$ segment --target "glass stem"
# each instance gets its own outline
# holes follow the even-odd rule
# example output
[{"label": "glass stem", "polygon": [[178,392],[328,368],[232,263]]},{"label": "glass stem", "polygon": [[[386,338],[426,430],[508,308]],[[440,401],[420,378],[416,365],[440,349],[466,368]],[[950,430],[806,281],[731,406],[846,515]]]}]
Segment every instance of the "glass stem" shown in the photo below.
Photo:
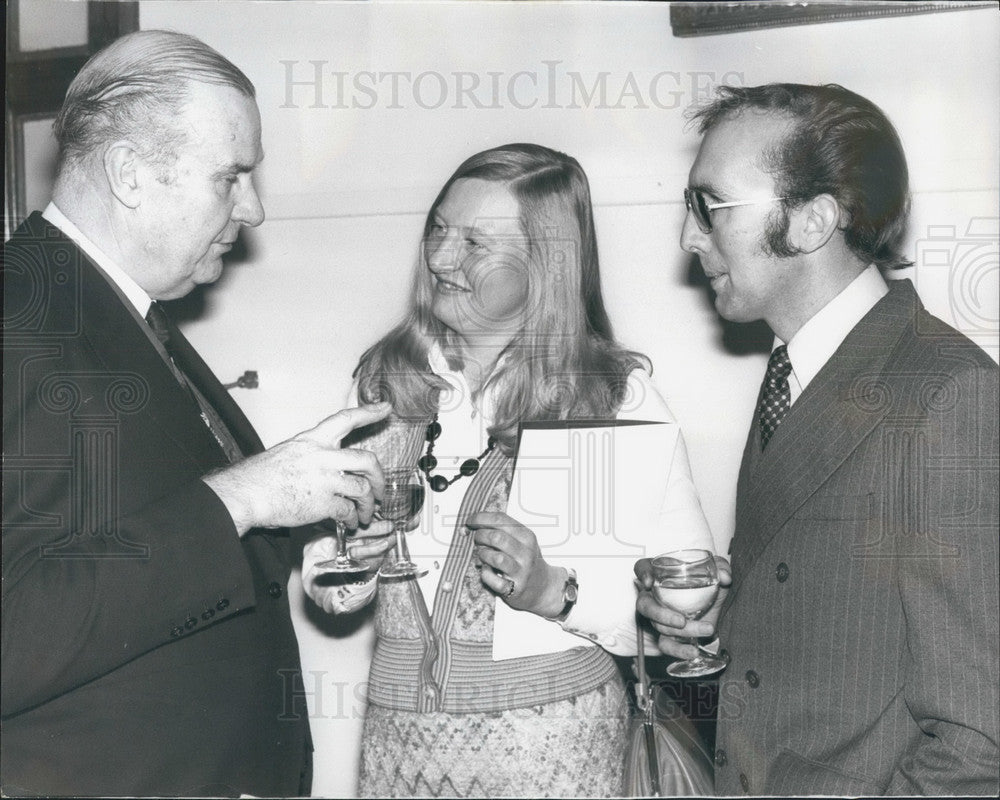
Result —
[{"label": "glass stem", "polygon": [[686,637],[686,642],[695,647],[698,651],[696,655],[692,658],[687,660],[688,663],[702,664],[705,661],[703,652],[701,650],[697,639],[692,637]]},{"label": "glass stem", "polygon": [[337,560],[346,560],[348,557],[346,546],[345,528],[343,524],[337,521],[336,526],[336,536],[338,545],[337,552]]},{"label": "glass stem", "polygon": [[404,526],[397,524],[394,528],[396,543],[396,563],[410,563],[410,557],[404,531]]}]

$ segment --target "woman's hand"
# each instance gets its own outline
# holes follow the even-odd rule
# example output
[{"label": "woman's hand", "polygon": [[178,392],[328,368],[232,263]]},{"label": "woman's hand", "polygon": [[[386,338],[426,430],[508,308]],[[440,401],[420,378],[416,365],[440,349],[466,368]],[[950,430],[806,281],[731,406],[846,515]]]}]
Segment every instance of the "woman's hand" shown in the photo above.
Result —
[{"label": "woman's hand", "polygon": [[549,565],[541,555],[535,534],[505,513],[499,512],[479,512],[471,517],[465,525],[472,530],[476,546],[476,554],[482,562],[481,581],[512,608],[528,611],[544,617],[555,617],[562,611],[564,604],[562,596],[567,570]]},{"label": "woman's hand", "polygon": [[341,574],[325,572],[317,566],[320,562],[333,558],[337,551],[336,536],[324,534],[324,526],[316,525],[317,535],[305,545],[303,554],[302,583],[307,595],[326,612],[336,614],[353,612],[370,602],[376,592],[376,571],[380,565],[385,552],[392,547],[391,523],[373,519],[370,524],[359,528],[347,541],[348,554],[364,563],[370,571],[358,574]]},{"label": "woman's hand", "polygon": [[392,523],[384,520],[373,519],[368,525],[360,525],[356,530],[346,530],[346,542],[348,555],[366,564],[370,570],[376,570],[381,564],[384,555],[394,546],[395,542],[392,532]]}]

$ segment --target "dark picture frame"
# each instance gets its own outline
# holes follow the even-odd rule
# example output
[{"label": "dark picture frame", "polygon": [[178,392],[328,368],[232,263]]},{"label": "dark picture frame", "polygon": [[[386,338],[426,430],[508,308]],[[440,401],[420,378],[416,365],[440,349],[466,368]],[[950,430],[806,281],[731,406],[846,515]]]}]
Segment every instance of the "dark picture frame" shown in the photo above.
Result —
[{"label": "dark picture frame", "polygon": [[5,233],[12,231],[27,215],[26,201],[28,176],[25,169],[25,125],[30,122],[55,118],[71,81],[89,57],[118,37],[139,29],[139,2],[91,1],[87,3],[86,44],[42,50],[23,50],[20,43],[19,5],[30,0],[7,0],[5,132]]},{"label": "dark picture frame", "polygon": [[759,29],[917,14],[996,7],[996,3],[991,0],[975,0],[967,2],[894,2],[859,0],[840,0],[807,3],[788,0],[768,0],[764,2],[672,2],[670,9],[670,21],[673,35],[677,37],[689,37],[740,32]]}]

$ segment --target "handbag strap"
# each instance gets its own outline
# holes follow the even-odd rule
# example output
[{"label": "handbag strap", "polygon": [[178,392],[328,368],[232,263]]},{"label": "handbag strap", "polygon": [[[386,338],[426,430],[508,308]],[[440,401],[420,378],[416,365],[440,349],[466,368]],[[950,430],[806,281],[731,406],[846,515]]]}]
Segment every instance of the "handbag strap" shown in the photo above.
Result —
[{"label": "handbag strap", "polygon": [[651,696],[651,689],[646,669],[644,651],[644,638],[641,625],[636,624],[637,654],[635,662],[638,681],[636,696],[636,701],[639,709],[650,722],[653,718]]},{"label": "handbag strap", "polygon": [[636,694],[636,701],[643,718],[644,740],[647,755],[646,762],[650,785],[650,796],[661,797],[659,767],[659,761],[654,730],[654,704],[645,664],[644,645],[644,638],[642,628],[637,619],[636,629],[637,645],[636,668],[638,679],[638,684]]}]

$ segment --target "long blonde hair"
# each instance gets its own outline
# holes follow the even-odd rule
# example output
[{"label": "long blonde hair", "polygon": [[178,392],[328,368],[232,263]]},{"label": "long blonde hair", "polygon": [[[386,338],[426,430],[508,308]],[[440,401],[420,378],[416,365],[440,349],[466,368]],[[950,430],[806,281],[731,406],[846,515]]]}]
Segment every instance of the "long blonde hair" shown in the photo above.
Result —
[{"label": "long blonde hair", "polygon": [[[437,209],[456,180],[473,178],[502,184],[519,202],[521,228],[526,238],[529,297],[523,324],[502,353],[481,391],[491,390],[496,399],[493,424],[489,430],[508,454],[514,449],[519,422],[577,418],[613,418],[624,400],[628,374],[637,367],[651,368],[646,356],[624,349],[615,342],[602,297],[596,241],[588,180],[576,159],[535,144],[511,144],[478,153],[465,161],[444,185],[430,209],[424,228],[424,241],[428,237]],[[418,419],[430,417],[438,410],[439,393],[447,384],[428,367],[428,355],[433,343],[438,343],[453,369],[462,367],[457,335],[432,315],[433,280],[422,248],[416,273],[410,308],[404,320],[363,354],[355,371],[362,402],[391,401],[398,416]]]}]

